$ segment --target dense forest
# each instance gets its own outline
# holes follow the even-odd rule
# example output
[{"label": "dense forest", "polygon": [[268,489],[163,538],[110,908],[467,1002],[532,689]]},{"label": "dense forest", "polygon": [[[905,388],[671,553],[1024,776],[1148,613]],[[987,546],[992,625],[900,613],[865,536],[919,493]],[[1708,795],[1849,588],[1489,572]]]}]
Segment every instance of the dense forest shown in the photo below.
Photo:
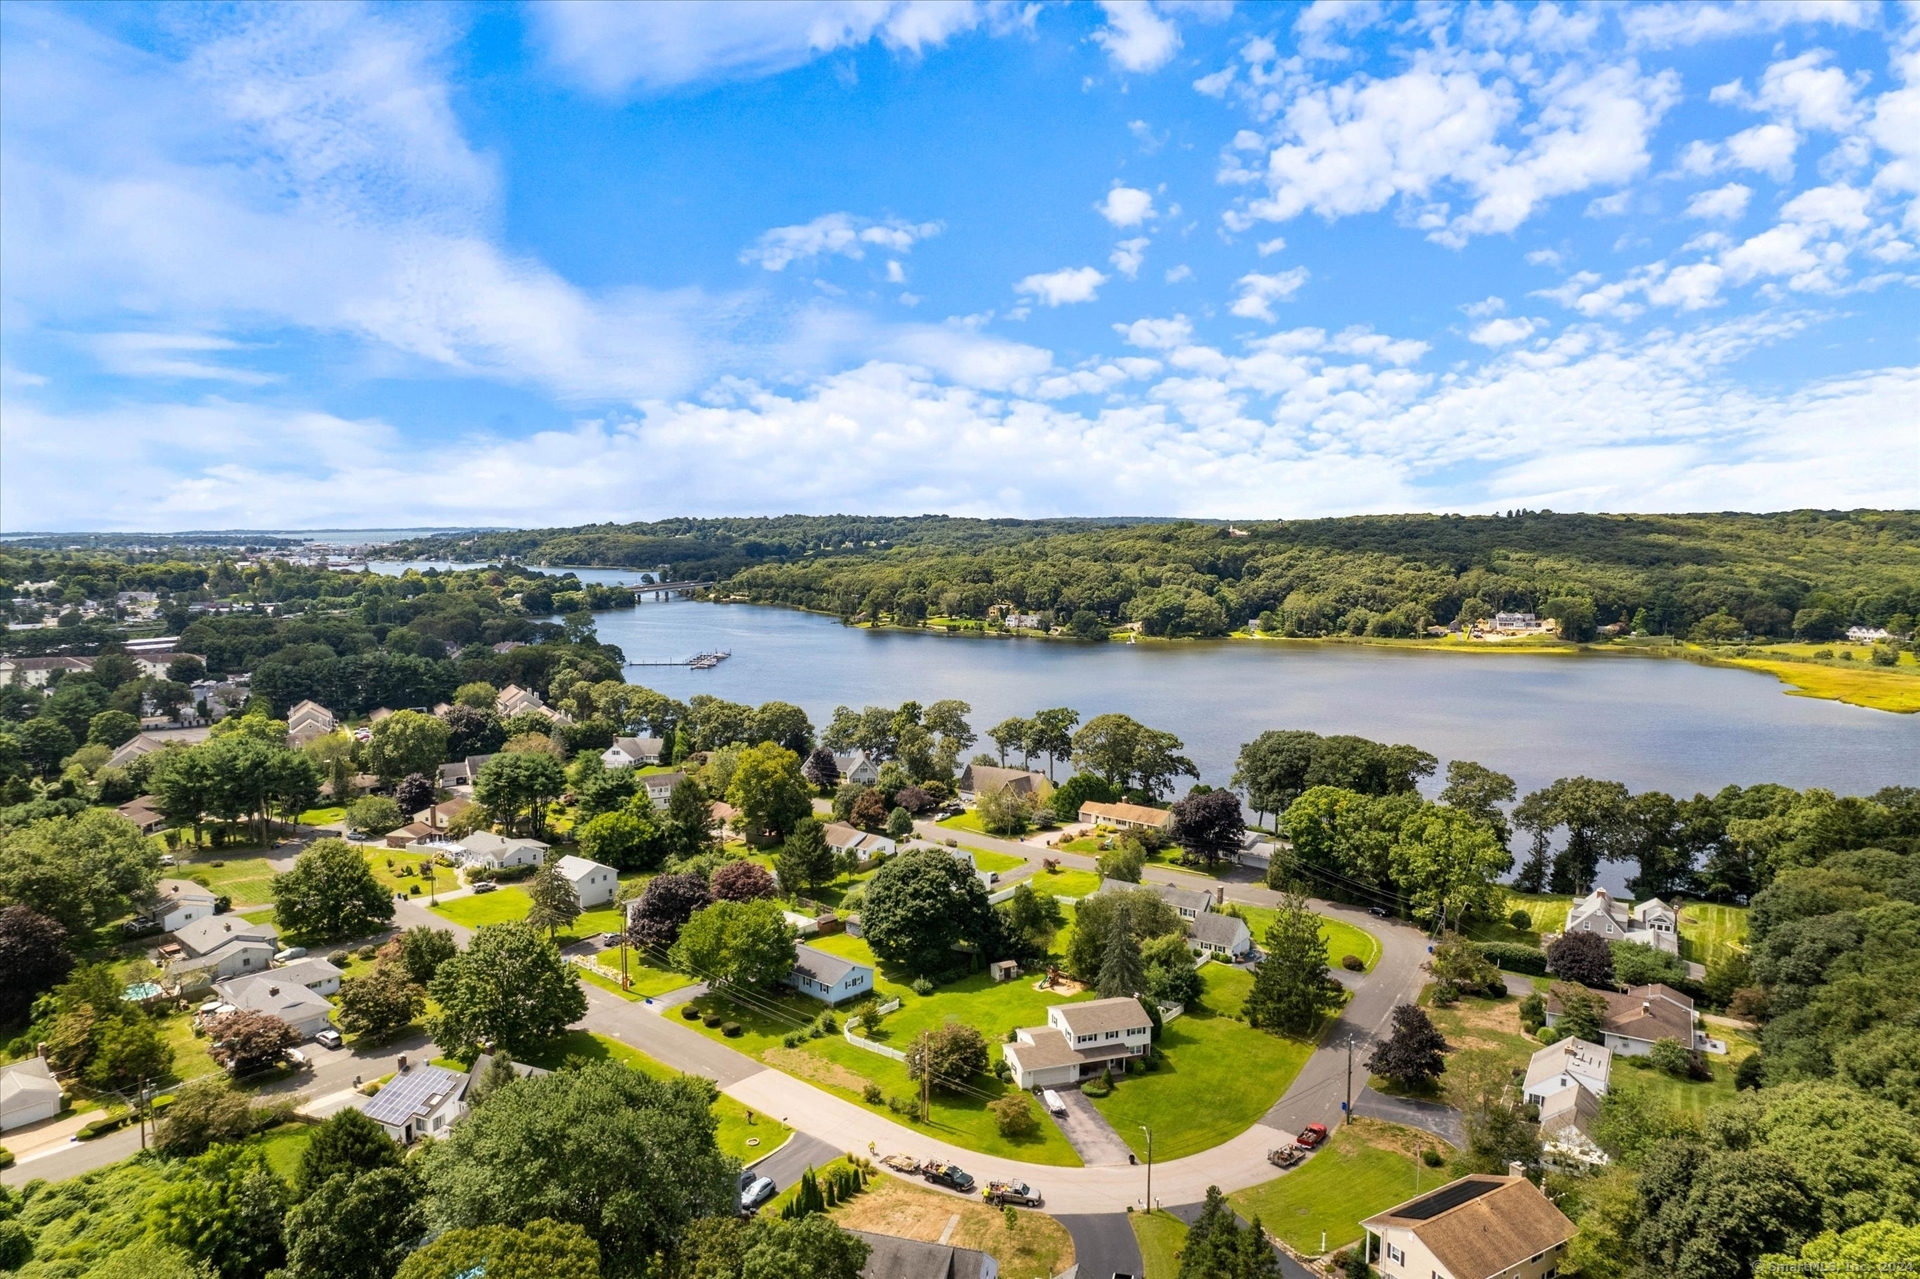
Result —
[{"label": "dense forest", "polygon": [[1587,638],[1610,624],[1654,634],[1687,635],[1706,623],[1713,637],[1829,637],[1850,624],[1882,625],[1920,610],[1920,517],[1911,512],[1816,512],[1623,516],[1521,511],[1499,516],[1410,515],[1245,523],[820,517],[678,521],[423,540],[396,548],[407,555],[518,559],[556,564],[671,565],[679,576],[718,579],[717,594],[912,625],[930,618],[984,619],[997,604],[1094,636],[1125,622],[1157,635],[1221,635],[1254,622],[1272,634],[1410,636],[1436,625],[1513,609],[1558,617],[1572,638]]}]

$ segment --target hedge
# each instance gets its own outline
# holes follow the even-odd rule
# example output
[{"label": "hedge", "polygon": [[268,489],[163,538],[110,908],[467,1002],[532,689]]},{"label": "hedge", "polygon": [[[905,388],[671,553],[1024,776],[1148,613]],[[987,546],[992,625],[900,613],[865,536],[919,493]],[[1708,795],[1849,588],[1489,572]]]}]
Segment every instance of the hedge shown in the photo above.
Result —
[{"label": "hedge", "polygon": [[1482,956],[1503,970],[1538,976],[1548,976],[1546,955],[1542,950],[1521,944],[1509,942],[1478,942],[1473,944]]}]

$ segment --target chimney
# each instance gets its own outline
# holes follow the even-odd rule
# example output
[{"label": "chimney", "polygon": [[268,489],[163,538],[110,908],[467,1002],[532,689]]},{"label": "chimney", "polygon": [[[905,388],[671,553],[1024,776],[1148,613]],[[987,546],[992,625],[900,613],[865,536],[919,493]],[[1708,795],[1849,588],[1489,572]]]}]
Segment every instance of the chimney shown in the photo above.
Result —
[{"label": "chimney", "polygon": [[276,985],[275,986],[271,986],[269,991],[270,997],[277,997],[280,993],[280,987]]},{"label": "chimney", "polygon": [[1507,1165],[1507,1175],[1518,1178],[1525,1176],[1525,1169],[1523,1164],[1519,1161],[1509,1161]]},{"label": "chimney", "polygon": [[1643,1001],[1642,1007],[1644,1015],[1651,1015],[1651,1001]]},{"label": "chimney", "polygon": [[1216,886],[1216,904],[1224,905],[1224,886]]}]

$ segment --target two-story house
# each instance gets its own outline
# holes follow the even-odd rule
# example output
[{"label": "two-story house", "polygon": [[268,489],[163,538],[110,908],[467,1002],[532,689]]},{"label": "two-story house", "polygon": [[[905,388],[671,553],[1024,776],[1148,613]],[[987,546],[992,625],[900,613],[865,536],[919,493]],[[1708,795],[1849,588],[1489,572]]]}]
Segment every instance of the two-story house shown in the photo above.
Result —
[{"label": "two-story house", "polygon": [[1471,1174],[1361,1221],[1366,1259],[1389,1279],[1552,1279],[1564,1257],[1566,1243],[1578,1232],[1572,1222],[1526,1177]]},{"label": "two-story house", "polygon": [[1656,897],[1637,903],[1627,903],[1614,898],[1602,887],[1583,898],[1575,901],[1570,909],[1565,929],[1566,933],[1591,932],[1612,940],[1621,940],[1641,943],[1670,954],[1679,955],[1679,940],[1676,910]]},{"label": "two-story house", "polygon": [[1148,1053],[1151,1037],[1151,1019],[1140,1001],[1129,996],[1055,1005],[1048,1009],[1046,1026],[1016,1029],[1016,1040],[1002,1049],[1016,1086],[1025,1089],[1071,1085],[1115,1067],[1123,1070],[1128,1060]]}]

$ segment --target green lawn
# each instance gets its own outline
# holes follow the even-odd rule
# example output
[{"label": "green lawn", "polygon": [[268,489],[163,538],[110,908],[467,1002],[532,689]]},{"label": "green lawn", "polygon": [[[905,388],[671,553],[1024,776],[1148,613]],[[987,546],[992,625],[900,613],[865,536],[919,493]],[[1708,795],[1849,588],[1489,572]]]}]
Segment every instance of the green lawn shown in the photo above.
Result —
[{"label": "green lawn", "polygon": [[963,845],[964,850],[970,853],[978,870],[996,873],[1004,873],[1024,866],[1028,859],[1013,854],[981,849]]},{"label": "green lawn", "polygon": [[1248,1129],[1283,1094],[1313,1051],[1313,1043],[1270,1034],[1234,1019],[1252,985],[1252,974],[1222,964],[1208,964],[1200,970],[1205,990],[1202,1007],[1165,1026],[1157,1045],[1162,1061],[1157,1071],[1129,1074],[1117,1082],[1112,1095],[1092,1101],[1138,1156],[1146,1156],[1146,1140],[1140,1124],[1154,1129],[1154,1158],[1167,1161],[1210,1149]]},{"label": "green lawn", "polygon": [[1188,1231],[1186,1224],[1172,1214],[1161,1212],[1127,1214],[1143,1258],[1144,1279],[1176,1279],[1180,1271],[1179,1255],[1186,1242]]},{"label": "green lawn", "polygon": [[217,894],[229,896],[236,907],[272,902],[271,882],[276,873],[265,857],[258,856],[225,858],[216,854],[183,860],[177,865],[164,871],[168,877],[190,880]]},{"label": "green lawn", "polygon": [[[431,855],[404,852],[385,848],[364,849],[367,862],[375,877],[388,891],[427,897],[428,889],[421,868],[433,860]],[[435,888],[440,891],[450,891],[460,886],[457,870],[451,867],[435,866]]]},{"label": "green lawn", "polygon": [[[1341,920],[1322,917],[1321,934],[1327,943],[1329,962],[1337,967],[1345,954],[1354,954],[1361,958],[1367,971],[1372,971],[1381,954],[1381,944],[1372,933]],[[1255,944],[1259,945],[1278,915],[1277,909],[1234,903],[1234,907],[1247,922]]]},{"label": "green lawn", "polygon": [[160,1020],[159,1028],[165,1041],[174,1049],[173,1073],[182,1081],[217,1072],[219,1068],[208,1052],[208,1040],[194,1036],[191,1017],[186,1013],[170,1013]]},{"label": "green lawn", "polygon": [[264,1151],[268,1164],[277,1175],[284,1179],[292,1178],[302,1153],[315,1132],[316,1125],[301,1123],[287,1123],[275,1127],[255,1137],[249,1144],[256,1145]]},{"label": "green lawn", "polygon": [[264,906],[255,909],[236,912],[243,919],[250,923],[270,923],[274,921],[276,912],[273,906]]},{"label": "green lawn", "polygon": [[1089,896],[1099,891],[1102,882],[1098,872],[1082,870],[1064,869],[1057,872],[1042,871],[1027,880],[1035,892],[1073,898]]},{"label": "green lawn", "polygon": [[1744,907],[1701,902],[1687,902],[1679,904],[1682,958],[1704,964],[1712,962],[1726,952],[1745,950],[1748,932],[1748,910]]},{"label": "green lawn", "polygon": [[948,829],[969,831],[984,835],[989,834],[974,811],[969,810],[958,815],[939,820],[936,825]]},{"label": "green lawn", "polygon": [[876,967],[875,993],[882,999],[901,998],[902,1009],[888,1015],[869,1037],[888,1046],[901,1049],[923,1030],[935,1028],[949,1020],[975,1026],[991,1044],[1003,1042],[1007,1031],[1024,1026],[1044,1025],[1049,1006],[1091,997],[1083,995],[1064,999],[1053,992],[1034,990],[1032,975],[997,984],[984,972],[938,987],[930,996],[917,996],[905,981],[906,975],[880,963],[864,940],[843,933],[813,940],[810,944],[837,955]]},{"label": "green lawn", "polygon": [[469,928],[520,920],[530,911],[532,903],[525,890],[517,886],[508,886],[486,894],[471,895],[431,907],[432,911],[453,922]]},{"label": "green lawn", "polygon": [[1735,1072],[1740,1062],[1757,1050],[1758,1046],[1753,1040],[1720,1027],[1710,1027],[1710,1033],[1728,1043],[1729,1053],[1725,1056],[1707,1054],[1706,1059],[1713,1073],[1710,1082],[1675,1078],[1646,1065],[1646,1058],[1615,1056],[1612,1080],[1641,1090],[1666,1107],[1701,1117],[1712,1107],[1733,1101],[1736,1097]]},{"label": "green lawn", "polygon": [[[691,984],[693,979],[684,974],[643,960],[639,951],[630,947],[626,950],[626,966],[629,985],[626,993],[632,999],[658,996]],[[620,950],[615,948],[602,952],[597,958],[597,973],[588,973],[589,977],[598,976],[605,979],[598,984],[619,992]]]},{"label": "green lawn", "polygon": [[1105,850],[1108,841],[1105,837],[1093,836],[1083,836],[1058,845],[1064,851],[1094,856]]},{"label": "green lawn", "polygon": [[299,824],[312,826],[329,825],[344,821],[346,810],[343,805],[310,809],[299,814],[296,820]]},{"label": "green lawn", "polygon": [[[1326,1145],[1301,1166],[1272,1181],[1230,1194],[1230,1202],[1246,1218],[1259,1217],[1264,1228],[1300,1252],[1320,1254],[1323,1231],[1327,1251],[1356,1242],[1362,1235],[1360,1220],[1455,1178],[1451,1170],[1424,1168],[1411,1153],[1424,1134],[1363,1118],[1338,1129]],[[1436,1139],[1424,1137],[1430,1147]]]},{"label": "green lawn", "polygon": [[[1477,940],[1511,942],[1531,946],[1539,946],[1541,933],[1556,933],[1562,931],[1571,906],[1571,897],[1560,895],[1523,893],[1508,890],[1498,922],[1476,921],[1467,929],[1467,935]],[[1531,927],[1523,930],[1514,929],[1507,921],[1514,910],[1525,910],[1531,918]]]}]

